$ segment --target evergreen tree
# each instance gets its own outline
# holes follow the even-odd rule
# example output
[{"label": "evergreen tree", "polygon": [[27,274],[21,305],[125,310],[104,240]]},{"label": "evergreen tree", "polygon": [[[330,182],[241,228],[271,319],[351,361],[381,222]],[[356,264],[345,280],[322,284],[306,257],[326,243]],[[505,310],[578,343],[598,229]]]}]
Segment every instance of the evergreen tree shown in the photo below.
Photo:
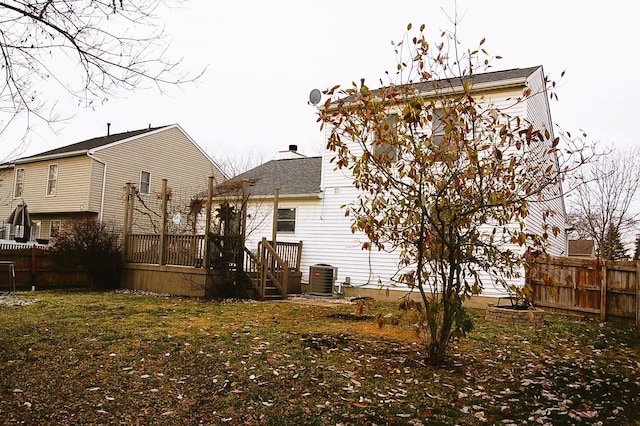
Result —
[{"label": "evergreen tree", "polygon": [[622,241],[619,228],[615,226],[610,226],[608,229],[600,251],[602,256],[603,257],[608,260],[623,260],[628,259],[627,251]]}]

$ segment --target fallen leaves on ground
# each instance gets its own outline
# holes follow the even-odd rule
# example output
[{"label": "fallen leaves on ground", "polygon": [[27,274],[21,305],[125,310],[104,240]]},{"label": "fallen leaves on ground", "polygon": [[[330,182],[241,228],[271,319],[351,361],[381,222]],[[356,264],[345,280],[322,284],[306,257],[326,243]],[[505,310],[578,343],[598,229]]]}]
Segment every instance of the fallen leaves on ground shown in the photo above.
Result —
[{"label": "fallen leaves on ground", "polygon": [[421,345],[399,331],[395,338],[388,329],[375,333],[368,319],[352,320],[353,305],[343,304],[329,307],[277,302],[266,303],[218,302],[107,293],[67,293],[41,292],[37,305],[0,307],[0,419],[3,424],[50,424],[115,423],[138,424],[315,424],[319,425],[376,424],[635,424],[640,415],[640,338],[638,332],[600,323],[549,315],[544,328],[508,327],[483,322],[481,313],[475,313],[476,328],[468,338],[453,343],[447,364],[438,368],[426,365]]}]

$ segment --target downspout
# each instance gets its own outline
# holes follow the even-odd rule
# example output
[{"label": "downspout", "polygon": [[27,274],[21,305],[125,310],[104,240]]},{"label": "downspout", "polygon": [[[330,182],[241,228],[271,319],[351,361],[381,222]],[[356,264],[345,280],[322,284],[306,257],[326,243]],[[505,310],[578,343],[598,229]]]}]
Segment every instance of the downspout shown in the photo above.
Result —
[{"label": "downspout", "polygon": [[102,224],[105,198],[106,185],[107,163],[93,155],[92,151],[88,151],[87,154],[88,157],[100,163],[104,166],[103,169],[103,178],[102,183],[101,196],[99,216],[99,223]]}]

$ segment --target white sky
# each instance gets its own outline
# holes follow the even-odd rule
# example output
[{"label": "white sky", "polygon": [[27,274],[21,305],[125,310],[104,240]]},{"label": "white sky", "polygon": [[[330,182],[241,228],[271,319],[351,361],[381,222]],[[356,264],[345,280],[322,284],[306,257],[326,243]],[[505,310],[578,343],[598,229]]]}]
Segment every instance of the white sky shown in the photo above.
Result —
[{"label": "white sky", "polygon": [[[393,1],[305,0],[192,0],[184,10],[173,11],[166,16],[166,31],[173,36],[172,55],[184,58],[184,66],[196,70],[207,67],[207,71],[198,84],[171,91],[170,95],[160,95],[154,90],[137,90],[89,111],[66,106],[64,99],[59,101],[61,116],[75,115],[55,132],[40,124],[31,135],[31,141],[22,155],[29,155],[105,134],[107,121],[111,123],[111,133],[177,123],[213,158],[240,164],[267,161],[290,144],[296,144],[304,155],[319,155],[323,142],[313,107],[307,104],[309,92],[314,88],[322,89],[338,84],[347,85],[364,77],[370,87],[375,87],[386,70],[393,71],[395,64],[391,40],[401,40],[409,21],[417,28],[422,23],[437,37],[440,29],[451,28],[442,8],[452,15],[454,0],[397,0]],[[458,15],[464,15],[459,28],[463,47],[475,47],[482,37],[489,53],[504,57],[492,63],[496,70],[542,65],[553,80],[566,70],[562,85],[557,92],[561,100],[551,104],[553,122],[567,131],[586,130],[590,140],[621,147],[637,144],[634,125],[637,119],[637,98],[640,93],[638,70],[640,62],[634,48],[640,37],[636,6],[631,2],[618,0],[571,2],[540,0],[525,2],[509,0],[457,0]],[[0,145],[0,158],[5,158],[19,141],[6,136]]]}]

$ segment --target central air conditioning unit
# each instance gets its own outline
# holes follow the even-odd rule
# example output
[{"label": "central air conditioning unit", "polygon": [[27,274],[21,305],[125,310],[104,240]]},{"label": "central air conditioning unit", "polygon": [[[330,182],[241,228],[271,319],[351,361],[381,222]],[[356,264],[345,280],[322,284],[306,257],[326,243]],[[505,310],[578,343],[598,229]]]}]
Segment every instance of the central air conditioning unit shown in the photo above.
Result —
[{"label": "central air conditioning unit", "polygon": [[310,295],[329,297],[333,296],[333,289],[337,276],[337,268],[326,264],[318,264],[310,266],[309,277],[309,291]]}]

